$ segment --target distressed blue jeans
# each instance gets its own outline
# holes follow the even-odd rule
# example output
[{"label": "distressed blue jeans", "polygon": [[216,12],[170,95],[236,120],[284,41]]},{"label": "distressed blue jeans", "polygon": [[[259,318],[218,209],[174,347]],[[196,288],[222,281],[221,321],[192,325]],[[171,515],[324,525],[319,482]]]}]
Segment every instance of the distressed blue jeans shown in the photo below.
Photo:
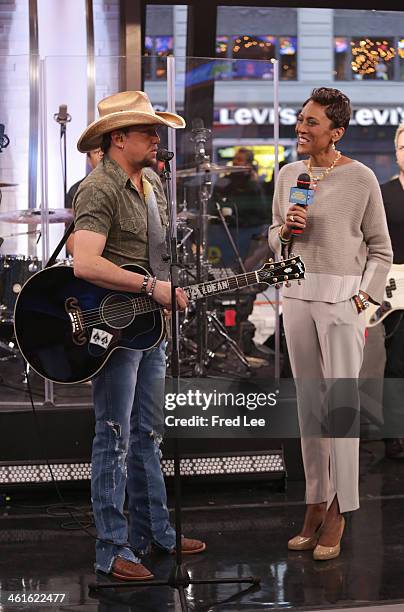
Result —
[{"label": "distressed blue jeans", "polygon": [[[146,554],[152,542],[164,549],[171,550],[175,545],[175,532],[169,522],[165,485],[161,469],[159,444],[162,438],[164,418],[165,354],[165,340],[155,347],[146,351],[135,351],[120,349],[114,352],[92,384],[96,424],[92,455],[92,474],[91,489],[93,510],[97,533],[95,569],[109,573],[116,555],[138,563],[137,555]],[[128,498],[129,524],[124,513],[125,492]]]}]

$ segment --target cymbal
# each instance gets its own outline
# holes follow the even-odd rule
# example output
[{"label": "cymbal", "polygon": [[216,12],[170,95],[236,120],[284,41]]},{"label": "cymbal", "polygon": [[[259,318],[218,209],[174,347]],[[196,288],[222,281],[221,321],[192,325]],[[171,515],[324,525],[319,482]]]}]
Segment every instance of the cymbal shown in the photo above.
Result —
[{"label": "cymbal", "polygon": [[[0,214],[0,222],[17,223],[21,224],[36,225],[41,223],[41,209],[29,209],[27,210],[22,210],[10,211]],[[49,223],[63,223],[71,221],[73,217],[73,213],[71,209],[48,209],[48,219]]]},{"label": "cymbal", "polygon": [[8,187],[17,186],[17,184],[15,183],[9,183],[1,181],[0,182],[0,188],[4,187]]},{"label": "cymbal", "polygon": [[206,173],[218,174],[225,173],[223,174],[242,172],[247,172],[251,171],[251,167],[247,166],[223,166],[213,163],[209,163],[207,162],[202,164],[197,167],[193,167],[185,169],[178,170],[176,173],[177,177],[189,177],[199,175]]}]

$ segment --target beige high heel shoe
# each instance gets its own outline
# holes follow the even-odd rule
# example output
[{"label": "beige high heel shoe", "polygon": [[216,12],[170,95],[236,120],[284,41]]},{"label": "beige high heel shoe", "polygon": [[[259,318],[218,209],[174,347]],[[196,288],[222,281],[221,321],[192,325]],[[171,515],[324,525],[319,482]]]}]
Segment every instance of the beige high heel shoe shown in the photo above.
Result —
[{"label": "beige high heel shoe", "polygon": [[299,535],[295,536],[288,541],[288,549],[291,550],[296,551],[313,550],[317,545],[319,538],[321,534],[322,524],[320,526],[313,535],[314,536],[306,537]]},{"label": "beige high heel shoe", "polygon": [[344,530],[345,526],[345,520],[343,516],[341,521],[339,538],[338,543],[334,546],[328,547],[317,544],[313,552],[313,559],[319,561],[323,561],[332,559],[337,558],[340,554],[341,547],[340,544]]}]

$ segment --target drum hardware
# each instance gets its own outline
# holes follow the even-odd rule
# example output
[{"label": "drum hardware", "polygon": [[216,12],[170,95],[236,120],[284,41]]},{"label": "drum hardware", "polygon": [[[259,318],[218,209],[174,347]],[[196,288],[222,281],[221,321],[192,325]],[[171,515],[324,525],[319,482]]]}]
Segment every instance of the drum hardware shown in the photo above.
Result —
[{"label": "drum hardware", "polygon": [[33,231],[23,232],[16,232],[9,234],[6,235],[1,238],[6,239],[18,236],[29,235],[36,235],[41,233],[40,230],[31,230]]},{"label": "drum hardware", "polygon": [[240,267],[241,271],[245,273],[246,271],[238,249],[227,225],[224,214],[220,205],[218,202],[215,202],[216,208],[218,212],[219,217],[228,239],[235,255]]},{"label": "drum hardware", "polygon": [[[181,317],[180,326],[180,366],[191,373],[205,372],[212,364],[213,360],[220,357],[220,350],[226,343],[230,350],[247,370],[250,371],[249,362],[235,340],[229,335],[228,331],[218,317],[214,304],[218,299],[205,303],[206,343],[201,342],[201,327],[199,323],[198,303],[191,303]],[[192,251],[191,242],[191,237],[194,233],[194,229],[188,227],[187,222],[182,221],[177,225],[184,234],[178,244],[180,266],[180,285],[184,286],[198,282],[198,274],[196,256]],[[201,257],[203,261],[203,270],[208,280],[214,279],[218,280],[234,274],[233,270],[229,268],[216,269],[207,261],[202,252]]]},{"label": "drum hardware", "polygon": [[205,174],[229,174],[245,172],[248,172],[252,169],[248,166],[225,166],[219,165],[209,161],[209,156],[205,156],[205,161],[192,167],[183,169],[177,170],[176,175],[179,178],[184,178],[198,176]]},{"label": "drum hardware", "polygon": [[[190,277],[192,282],[200,283],[208,280],[211,273],[211,266],[207,258],[208,249],[207,239],[209,221],[218,217],[207,213],[208,203],[212,194],[211,174],[242,172],[250,171],[249,167],[220,166],[210,162],[210,157],[206,154],[205,143],[195,142],[195,167],[177,171],[177,177],[182,178],[195,176],[199,177],[198,200],[198,211],[189,211],[185,195],[181,211],[176,215],[180,223],[178,227],[185,232],[178,244],[179,262],[181,266],[181,284],[187,285]],[[180,361],[182,366],[190,366],[193,374],[200,376],[206,375],[206,370],[217,355],[218,350],[225,344],[229,345],[229,349],[249,372],[250,368],[248,361],[234,339],[230,336],[214,310],[209,310],[206,300],[198,300],[193,308],[188,310],[180,326]],[[215,348],[210,346],[210,339],[219,336],[219,343]],[[196,247],[194,255],[190,240],[192,236],[195,241]],[[245,272],[241,261],[240,268]],[[238,253],[233,241],[232,246]],[[219,218],[223,215],[219,209]],[[201,146],[204,152],[201,156]],[[203,130],[208,134],[210,130]],[[192,223],[192,227],[187,226]]]},{"label": "drum hardware", "polygon": [[[0,213],[0,222],[15,223],[20,224],[37,225],[41,224],[41,215],[45,213],[40,209],[29,209],[27,210],[19,210]],[[73,212],[69,209],[62,209],[49,209],[46,214],[47,214],[47,223],[67,223],[73,220]]]},{"label": "drum hardware", "polygon": [[20,255],[0,255],[0,322],[5,323],[12,322],[14,308],[17,297],[27,279],[41,269],[41,261],[36,257],[28,257]]},{"label": "drum hardware", "polygon": [[0,341],[0,362],[6,361],[17,358],[19,353],[17,349],[12,342],[6,343],[1,340]]},{"label": "drum hardware", "polygon": [[[177,215],[177,219],[180,221],[195,221],[201,217],[201,216],[198,212],[186,211],[182,211]],[[208,220],[217,219],[217,215],[206,214],[202,216],[208,218]]]},{"label": "drum hardware", "polygon": [[215,357],[218,350],[226,343],[230,349],[242,364],[250,371],[250,365],[247,359],[235,340],[229,336],[225,327],[218,318],[215,311],[206,312],[209,327],[209,331],[215,332],[217,334],[221,337],[221,342],[216,347],[214,351],[209,351],[206,357],[209,361],[207,361],[206,366],[209,365],[210,361]]}]

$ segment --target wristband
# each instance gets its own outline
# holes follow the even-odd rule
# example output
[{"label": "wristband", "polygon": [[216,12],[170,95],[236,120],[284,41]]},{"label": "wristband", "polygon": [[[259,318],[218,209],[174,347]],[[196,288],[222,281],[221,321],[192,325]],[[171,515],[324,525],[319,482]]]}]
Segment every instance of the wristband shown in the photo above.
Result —
[{"label": "wristband", "polygon": [[358,312],[359,313],[363,311],[364,309],[363,305],[358,295],[354,295],[352,299],[353,299]]},{"label": "wristband", "polygon": [[152,282],[149,290],[147,291],[147,295],[151,297],[153,296],[153,293],[156,285],[157,279],[155,276],[152,278]]},{"label": "wristband", "polygon": [[370,305],[369,301],[361,291],[359,291],[358,294],[359,300],[360,300],[363,307],[363,310],[367,309]]},{"label": "wristband", "polygon": [[279,239],[281,243],[281,244],[285,245],[290,243],[291,239],[292,238],[286,239],[282,236],[282,230],[284,226],[283,225],[279,228],[278,235]]}]

